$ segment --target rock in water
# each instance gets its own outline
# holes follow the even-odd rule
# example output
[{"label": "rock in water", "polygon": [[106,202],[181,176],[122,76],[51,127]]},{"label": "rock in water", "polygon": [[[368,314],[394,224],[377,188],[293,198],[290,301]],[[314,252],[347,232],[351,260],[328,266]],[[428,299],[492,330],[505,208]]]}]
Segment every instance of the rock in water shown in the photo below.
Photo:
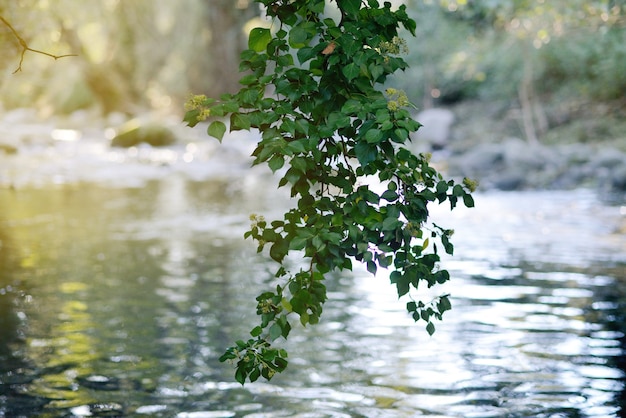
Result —
[{"label": "rock in water", "polygon": [[111,146],[118,147],[124,147],[126,148],[139,145],[141,143],[145,143],[157,147],[170,145],[177,141],[173,132],[167,127],[154,123],[149,123],[142,125],[135,121],[130,121],[122,127],[115,137],[111,140]]}]

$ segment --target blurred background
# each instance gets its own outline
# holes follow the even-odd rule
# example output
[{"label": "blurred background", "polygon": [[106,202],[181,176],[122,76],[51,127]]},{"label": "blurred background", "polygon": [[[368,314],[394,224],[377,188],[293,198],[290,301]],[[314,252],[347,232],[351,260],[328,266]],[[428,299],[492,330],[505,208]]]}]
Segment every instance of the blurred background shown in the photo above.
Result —
[{"label": "blurred background", "polygon": [[260,7],[247,0],[231,1],[168,1],[158,2],[143,0],[128,2],[114,0],[94,3],[87,7],[73,0],[47,1],[2,1],[2,14],[31,47],[54,54],[77,54],[74,58],[55,61],[42,55],[27,53],[22,70],[14,74],[19,62],[21,47],[9,29],[2,26],[2,102],[6,109],[21,107],[36,107],[45,115],[70,113],[78,110],[96,108],[104,115],[113,112],[134,113],[143,109],[168,109],[179,113],[188,93],[197,91],[215,95],[237,89],[239,52],[246,46],[247,37],[245,25],[260,14]]},{"label": "blurred background", "polygon": [[[291,364],[282,376],[242,387],[234,382],[232,367],[216,361],[225,348],[256,325],[254,297],[275,284],[275,264],[243,237],[252,212],[276,220],[293,204],[288,191],[276,189],[277,181],[265,167],[249,168],[258,133],[235,132],[219,143],[206,135],[206,123],[191,129],[182,124],[185,100],[193,93],[213,96],[238,90],[238,57],[253,26],[270,24],[252,0],[0,0],[0,102],[0,416],[15,417],[279,417],[621,417],[626,409],[626,6],[622,0],[406,0],[409,15],[417,21],[417,37],[406,35],[410,68],[387,83],[405,91],[417,108],[414,117],[424,125],[411,144],[415,151],[433,152],[433,162],[447,176],[477,178],[476,209],[430,207],[433,222],[454,230],[455,256],[441,261],[453,279],[434,293],[450,293],[453,307],[432,337],[410,319],[383,269],[374,278],[361,268],[328,277],[329,300],[319,326],[294,330],[287,344]],[[303,261],[296,255],[285,263],[296,270]],[[425,288],[414,297],[428,301],[432,294]],[[20,38],[31,48],[59,58],[23,49]]]},{"label": "blurred background", "polygon": [[[409,44],[409,70],[389,81],[389,85],[404,89],[419,109],[417,119],[425,125],[418,148],[447,149],[446,160],[452,175],[467,175],[483,180],[483,187],[514,189],[533,187],[569,188],[589,185],[621,190],[626,188],[625,158],[626,146],[626,20],[623,0],[407,0],[409,13],[417,22],[417,37],[404,34]],[[108,126],[116,127],[135,116],[148,114],[181,118],[184,100],[192,93],[213,96],[238,90],[238,55],[246,46],[247,34],[254,25],[268,25],[258,4],[249,0],[101,1],[86,7],[72,0],[22,0],[0,2],[0,12],[30,47],[55,55],[77,54],[57,60],[28,50],[20,66],[21,44],[6,24],[0,25],[0,104],[5,114],[20,108],[7,123],[13,124],[21,118],[43,120],[58,117],[70,118],[77,128],[93,127],[109,117]],[[2,135],[0,145],[6,152],[17,149],[22,141]]]}]

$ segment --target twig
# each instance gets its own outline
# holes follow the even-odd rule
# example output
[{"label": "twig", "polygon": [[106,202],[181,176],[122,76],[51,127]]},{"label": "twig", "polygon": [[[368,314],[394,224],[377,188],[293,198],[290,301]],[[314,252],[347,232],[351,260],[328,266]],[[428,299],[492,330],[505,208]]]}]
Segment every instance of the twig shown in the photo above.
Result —
[{"label": "twig", "polygon": [[14,74],[21,71],[25,53],[28,51],[48,56],[56,60],[60,58],[72,56],[77,56],[77,54],[70,54],[56,55],[48,53],[44,51],[39,50],[29,47],[27,42],[23,39],[10,23],[4,18],[0,15],[0,20],[10,29],[13,34],[17,39],[19,43],[22,48],[19,64],[17,68],[13,73]]}]

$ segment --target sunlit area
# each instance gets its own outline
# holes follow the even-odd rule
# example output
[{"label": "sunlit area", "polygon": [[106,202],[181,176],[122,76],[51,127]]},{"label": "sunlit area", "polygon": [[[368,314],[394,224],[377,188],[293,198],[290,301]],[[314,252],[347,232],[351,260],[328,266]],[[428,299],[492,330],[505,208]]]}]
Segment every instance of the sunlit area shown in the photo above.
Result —
[{"label": "sunlit area", "polygon": [[[174,417],[181,418],[376,417],[620,417],[626,415],[626,4],[618,0],[326,0],[235,0],[0,0],[0,417]],[[368,222],[382,231],[376,247],[358,242],[346,268],[319,267],[327,296],[322,314],[311,307],[298,312],[299,299],[260,297],[261,292],[297,292],[287,271],[311,271],[327,247],[336,261],[342,244],[365,233]],[[450,272],[403,293],[385,251],[401,251],[389,230],[437,255],[436,268]],[[289,352],[285,371],[234,373],[242,353],[220,362],[229,345],[261,334],[260,315],[272,341]],[[410,185],[431,198],[420,208],[429,222],[411,223],[408,209],[393,223],[383,216],[402,203]],[[377,175],[383,157],[398,161],[402,146],[419,157],[420,164],[404,161],[416,185],[401,183],[399,175]],[[318,149],[333,153],[326,183],[320,177],[303,187],[304,176],[325,171],[314,139],[326,140]],[[419,317],[423,301],[446,311],[442,318]],[[404,12],[415,24],[415,36],[406,20],[396,35],[390,28]],[[359,19],[376,22],[381,33],[357,31]],[[283,245],[272,229],[254,236],[267,222],[293,241]],[[289,330],[266,315],[273,309],[292,321]],[[432,167],[445,178],[429,186],[424,167]],[[334,197],[345,206],[332,217],[324,218]],[[364,81],[375,84],[381,94],[368,101]],[[371,193],[354,199],[355,215],[349,210],[350,194],[358,189]],[[325,204],[317,221],[308,211],[319,199]],[[333,89],[359,93],[338,103]],[[356,46],[344,41],[350,32],[367,40]],[[331,70],[350,47],[349,62],[337,71]],[[398,123],[400,110],[420,124]],[[251,89],[269,78],[275,84],[255,92]],[[258,63],[279,50],[282,60]],[[333,180],[348,171],[349,185]],[[334,98],[322,105],[311,105],[318,97]],[[315,228],[337,228],[326,234],[309,232]],[[386,131],[391,145],[377,147]],[[380,217],[366,218],[371,207]],[[307,213],[290,225],[295,213]],[[366,220],[352,225],[350,216]]]}]

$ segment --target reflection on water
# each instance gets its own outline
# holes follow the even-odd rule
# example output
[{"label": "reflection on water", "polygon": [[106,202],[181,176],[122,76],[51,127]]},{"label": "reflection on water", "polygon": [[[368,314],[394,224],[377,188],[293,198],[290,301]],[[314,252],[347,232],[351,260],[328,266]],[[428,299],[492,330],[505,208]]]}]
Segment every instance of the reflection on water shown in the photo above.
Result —
[{"label": "reflection on water", "polygon": [[624,220],[618,207],[598,203],[590,192],[490,194],[477,196],[477,209],[433,213],[445,227],[455,227],[456,256],[444,261],[455,279],[442,291],[452,293],[453,308],[432,338],[408,318],[382,271],[375,279],[362,270],[328,279],[329,299],[322,324],[293,332],[287,345],[292,360],[286,373],[270,382],[240,386],[232,381],[232,370],[216,360],[226,346],[245,335],[254,323],[254,297],[260,288],[271,284],[273,267],[243,237],[251,211],[277,217],[286,198],[270,185],[226,182],[192,182],[176,176],[138,188],[107,188],[90,184],[34,190],[0,190],[0,415],[12,416],[301,417],[397,417],[430,416],[453,417],[616,417],[624,404],[626,305],[626,238],[616,231]]}]

